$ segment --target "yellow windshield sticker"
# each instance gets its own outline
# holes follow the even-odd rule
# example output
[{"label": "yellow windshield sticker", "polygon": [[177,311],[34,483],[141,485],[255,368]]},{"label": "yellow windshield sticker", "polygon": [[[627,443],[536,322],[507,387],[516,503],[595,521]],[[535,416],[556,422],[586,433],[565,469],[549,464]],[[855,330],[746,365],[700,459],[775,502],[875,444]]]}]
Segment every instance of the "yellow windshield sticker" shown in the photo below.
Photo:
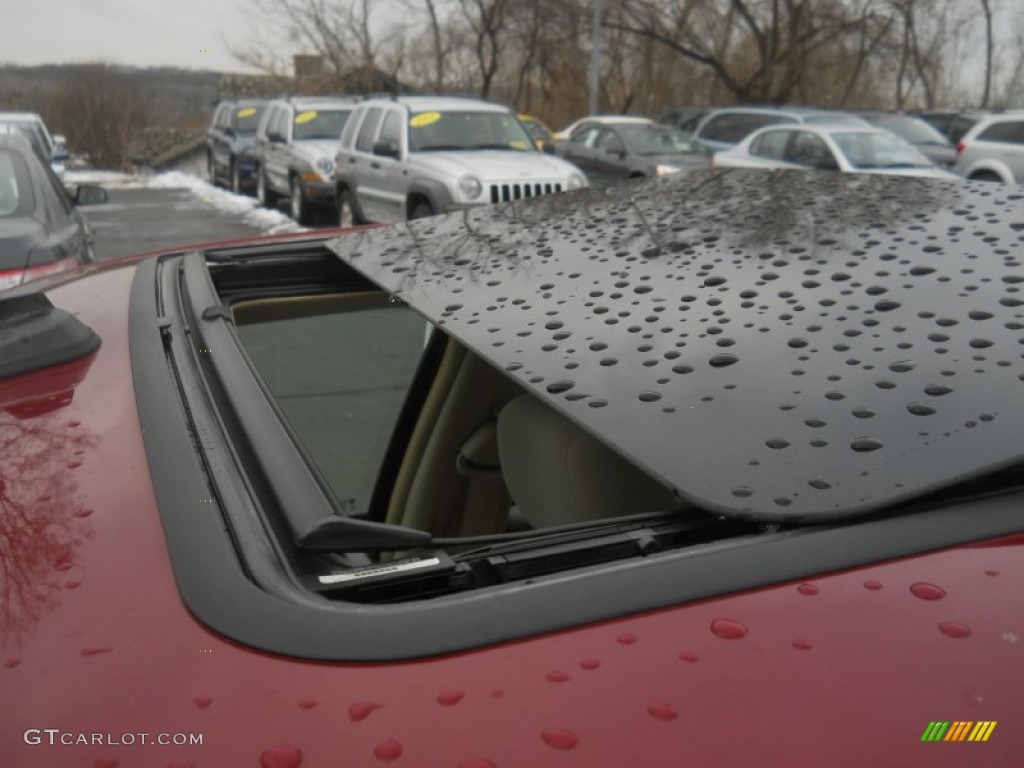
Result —
[{"label": "yellow windshield sticker", "polygon": [[244,108],[237,111],[237,116],[242,118],[254,116],[256,112],[256,108]]},{"label": "yellow windshield sticker", "polygon": [[438,112],[427,112],[417,114],[411,117],[409,124],[412,127],[423,127],[434,123],[441,119],[441,114]]},{"label": "yellow windshield sticker", "polygon": [[317,111],[306,111],[296,115],[294,120],[294,124],[303,124],[311,121],[317,117]]}]

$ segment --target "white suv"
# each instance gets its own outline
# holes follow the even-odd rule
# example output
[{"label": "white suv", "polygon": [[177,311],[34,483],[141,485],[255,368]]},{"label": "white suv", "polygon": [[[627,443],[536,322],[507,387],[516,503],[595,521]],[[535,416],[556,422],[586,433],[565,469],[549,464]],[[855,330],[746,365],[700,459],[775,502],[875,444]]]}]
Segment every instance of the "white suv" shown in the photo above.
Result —
[{"label": "white suv", "polygon": [[568,162],[538,151],[528,132],[509,109],[482,101],[447,97],[403,97],[391,99],[373,99],[360,103],[343,131],[335,160],[335,198],[340,226],[366,222],[391,223],[471,207],[527,198],[587,186],[586,176]]},{"label": "white suv", "polygon": [[1000,181],[1004,183],[1024,183],[1024,109],[985,116],[965,134],[957,145],[958,157],[955,169],[969,180]]}]

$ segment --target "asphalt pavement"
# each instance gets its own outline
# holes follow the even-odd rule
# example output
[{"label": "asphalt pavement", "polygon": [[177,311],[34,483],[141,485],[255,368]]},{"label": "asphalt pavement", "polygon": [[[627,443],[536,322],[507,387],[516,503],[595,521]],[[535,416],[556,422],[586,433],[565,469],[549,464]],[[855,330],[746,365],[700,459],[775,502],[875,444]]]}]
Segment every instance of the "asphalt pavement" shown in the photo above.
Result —
[{"label": "asphalt pavement", "polygon": [[94,247],[97,259],[102,260],[119,256],[208,241],[261,234],[264,230],[241,220],[241,217],[217,208],[189,189],[117,188],[107,188],[109,201],[106,205],[84,207],[80,209],[91,225],[94,235]]}]

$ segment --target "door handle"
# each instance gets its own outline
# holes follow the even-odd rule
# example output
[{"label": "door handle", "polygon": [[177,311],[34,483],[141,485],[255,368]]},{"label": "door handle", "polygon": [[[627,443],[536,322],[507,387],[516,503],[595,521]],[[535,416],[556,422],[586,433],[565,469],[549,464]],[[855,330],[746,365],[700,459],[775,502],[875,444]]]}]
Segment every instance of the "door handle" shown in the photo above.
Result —
[{"label": "door handle", "polygon": [[356,160],[355,158],[348,158],[348,164],[353,165],[355,165],[357,161]]},{"label": "door handle", "polygon": [[380,164],[376,162],[371,162],[369,166],[373,169],[380,169]]}]

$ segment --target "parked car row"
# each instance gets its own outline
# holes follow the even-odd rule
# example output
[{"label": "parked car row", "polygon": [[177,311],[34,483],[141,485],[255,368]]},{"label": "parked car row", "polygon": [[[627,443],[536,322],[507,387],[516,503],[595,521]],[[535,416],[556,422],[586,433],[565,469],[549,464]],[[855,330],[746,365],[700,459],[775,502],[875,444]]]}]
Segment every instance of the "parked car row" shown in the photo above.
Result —
[{"label": "parked car row", "polygon": [[236,193],[253,190],[261,203],[272,208],[286,197],[291,216],[300,223],[309,223],[319,211],[326,211],[344,226],[354,223],[385,223],[423,217],[440,212],[541,195],[586,186],[586,176],[568,162],[549,155],[552,139],[546,127],[534,118],[517,115],[506,108],[479,100],[434,97],[382,98],[371,99],[294,97],[266,102],[223,102],[218,108],[208,135],[208,164],[211,181],[228,180]]}]

